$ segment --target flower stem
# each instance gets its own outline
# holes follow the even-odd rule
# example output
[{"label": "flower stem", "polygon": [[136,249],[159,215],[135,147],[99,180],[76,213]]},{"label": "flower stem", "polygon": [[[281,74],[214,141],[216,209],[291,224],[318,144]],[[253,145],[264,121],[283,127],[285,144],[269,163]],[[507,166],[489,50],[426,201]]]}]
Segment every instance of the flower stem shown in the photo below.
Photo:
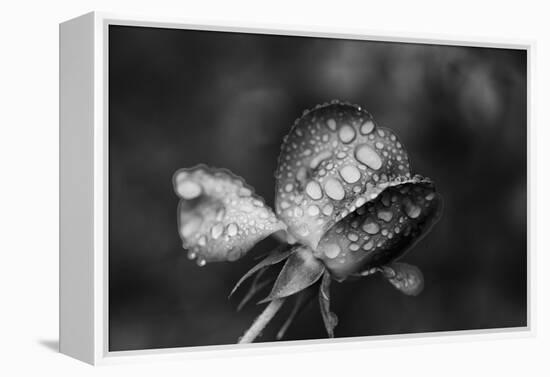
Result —
[{"label": "flower stem", "polygon": [[259,316],[255,320],[252,325],[240,339],[238,343],[240,344],[251,343],[259,336],[261,332],[274,316],[278,311],[286,299],[284,298],[272,300],[269,304]]}]

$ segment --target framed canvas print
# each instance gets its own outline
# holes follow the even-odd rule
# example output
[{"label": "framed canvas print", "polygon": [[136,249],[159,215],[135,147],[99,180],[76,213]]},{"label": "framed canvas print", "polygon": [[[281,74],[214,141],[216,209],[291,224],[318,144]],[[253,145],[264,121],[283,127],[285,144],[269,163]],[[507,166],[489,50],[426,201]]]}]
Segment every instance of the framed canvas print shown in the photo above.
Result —
[{"label": "framed canvas print", "polygon": [[436,39],[400,35],[366,35],[335,30],[250,28],[245,25],[191,25],[175,21],[93,13],[60,24],[60,170],[61,174],[60,297],[60,351],[92,364],[147,358],[267,352],[325,347],[352,346],[433,336],[446,337],[528,334],[532,331],[528,239],[528,147],[530,43]]}]

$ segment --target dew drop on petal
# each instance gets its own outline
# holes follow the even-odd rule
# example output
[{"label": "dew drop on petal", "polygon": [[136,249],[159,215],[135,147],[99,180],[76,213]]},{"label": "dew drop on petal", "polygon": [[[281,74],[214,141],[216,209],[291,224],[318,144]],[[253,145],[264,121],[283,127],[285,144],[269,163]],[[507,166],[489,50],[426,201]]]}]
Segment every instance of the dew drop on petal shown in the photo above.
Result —
[{"label": "dew drop on petal", "polygon": [[357,241],[359,238],[357,234],[355,233],[349,233],[347,236],[348,239],[353,242]]},{"label": "dew drop on petal", "polygon": [[324,215],[329,216],[333,213],[333,206],[329,203],[330,204],[326,204],[323,208],[322,211]]},{"label": "dew drop on petal", "polygon": [[200,237],[198,241],[198,245],[201,246],[205,246],[206,244],[206,238],[204,235]]},{"label": "dew drop on petal", "polygon": [[351,165],[347,165],[342,168],[339,172],[342,178],[348,183],[354,183],[358,181],[361,177],[361,173],[360,172],[355,166]]},{"label": "dew drop on petal", "polygon": [[360,132],[364,135],[366,135],[373,131],[374,127],[374,122],[371,120],[367,120],[366,122],[361,125]]},{"label": "dew drop on petal", "polygon": [[318,200],[322,198],[322,191],[321,187],[318,182],[314,181],[310,181],[306,186],[305,190],[309,197],[313,199],[314,200]]},{"label": "dew drop on petal", "polygon": [[368,241],[368,242],[364,244],[362,248],[367,251],[373,248],[373,246],[374,246],[372,241]]},{"label": "dew drop on petal", "polygon": [[382,220],[386,222],[390,222],[393,216],[393,212],[389,210],[379,210],[377,213],[377,217]]},{"label": "dew drop on petal", "polygon": [[420,207],[409,200],[405,200],[404,205],[405,212],[407,216],[413,219],[417,218],[420,214],[421,213],[421,209]]},{"label": "dew drop on petal", "polygon": [[335,120],[331,118],[332,119],[328,119],[326,122],[327,127],[331,130],[334,131],[336,130],[336,122]]},{"label": "dew drop on petal", "polygon": [[180,196],[184,199],[189,200],[197,198],[202,192],[201,186],[197,183],[193,181],[189,180],[185,180],[177,184],[177,191]]},{"label": "dew drop on petal", "polygon": [[360,144],[355,150],[355,158],[361,163],[375,170],[381,169],[382,165],[382,160],[375,150],[372,149],[369,145],[365,144]]},{"label": "dew drop on petal", "polygon": [[345,197],[345,192],[343,187],[339,180],[333,178],[329,178],[325,183],[324,186],[325,192],[328,197],[334,200],[341,200]]},{"label": "dew drop on petal", "polygon": [[354,128],[349,125],[345,124],[340,129],[338,133],[338,135],[341,141],[346,144],[352,142],[355,138],[356,134]]},{"label": "dew drop on petal", "polygon": [[380,229],[379,225],[375,222],[372,222],[368,221],[363,224],[363,229],[366,233],[370,234],[374,234],[378,233]]},{"label": "dew drop on petal", "polygon": [[334,259],[335,258],[340,254],[341,250],[340,246],[336,244],[329,244],[325,246],[323,251],[326,256],[330,259]]},{"label": "dew drop on petal", "polygon": [[232,237],[236,235],[237,235],[238,229],[238,228],[237,224],[233,223],[232,223],[227,226],[227,232],[228,236]]},{"label": "dew drop on petal", "polygon": [[224,228],[223,224],[221,223],[216,223],[211,229],[211,235],[213,239],[217,239],[223,234]]},{"label": "dew drop on petal", "polygon": [[318,207],[314,205],[310,205],[312,206],[309,206],[307,211],[310,216],[317,216],[319,213],[320,212]]}]

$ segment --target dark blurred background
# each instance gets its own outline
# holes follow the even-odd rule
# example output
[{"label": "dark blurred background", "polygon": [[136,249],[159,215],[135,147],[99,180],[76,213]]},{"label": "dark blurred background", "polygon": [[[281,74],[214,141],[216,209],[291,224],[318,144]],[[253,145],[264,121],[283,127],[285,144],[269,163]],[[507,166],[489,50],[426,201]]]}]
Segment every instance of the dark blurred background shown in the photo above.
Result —
[{"label": "dark blurred background", "polygon": [[[246,179],[271,206],[274,198],[274,172],[282,138],[303,110],[335,98],[361,105],[373,114],[379,124],[394,129],[408,150],[413,172],[433,178],[446,203],[442,218],[430,234],[403,259],[422,268],[426,279],[424,292],[418,297],[406,297],[378,277],[332,285],[333,307],[340,319],[335,336],[341,337],[526,326],[527,303],[527,224],[526,51],[515,50],[275,36],[116,26],[109,29],[109,312],[110,350],[229,344],[236,342],[262,308],[253,304],[236,313],[237,300],[226,298],[237,279],[255,263],[253,256],[268,251],[276,244],[271,238],[263,241],[244,259],[231,263],[213,263],[201,268],[186,258],[175,224],[178,199],[172,190],[171,178],[176,169],[201,163],[227,168]],[[288,330],[287,340],[325,338],[325,332],[316,302],[311,303]],[[284,310],[265,331],[260,341],[271,341],[286,315]]]}]

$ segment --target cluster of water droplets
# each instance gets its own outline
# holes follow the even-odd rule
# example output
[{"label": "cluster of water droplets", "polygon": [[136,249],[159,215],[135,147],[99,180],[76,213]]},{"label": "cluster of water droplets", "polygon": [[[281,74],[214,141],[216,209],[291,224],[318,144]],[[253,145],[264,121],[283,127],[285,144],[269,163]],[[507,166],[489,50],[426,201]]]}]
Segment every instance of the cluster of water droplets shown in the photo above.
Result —
[{"label": "cluster of water droplets", "polygon": [[437,217],[437,212],[440,206],[439,196],[435,193],[432,182],[416,175],[414,178],[388,188],[375,199],[364,205],[335,225],[324,235],[315,251],[315,256],[322,260],[334,276],[343,278],[366,265],[371,266],[382,265],[396,259],[418,240],[422,234],[428,230],[431,224]]},{"label": "cluster of water droplets", "polygon": [[178,224],[179,232],[183,242],[183,247],[188,250],[189,259],[196,259],[199,266],[203,266],[210,261],[233,261],[238,259],[243,255],[257,242],[274,232],[285,228],[284,224],[278,220],[270,208],[266,206],[261,198],[254,194],[252,189],[247,186],[242,179],[223,169],[215,169],[204,166],[199,166],[192,168],[179,170],[174,176],[174,188],[181,200],[178,209]]},{"label": "cluster of water droplets", "polygon": [[314,248],[326,230],[341,219],[374,198],[397,178],[410,178],[409,164],[406,152],[392,131],[377,126],[369,113],[357,106],[336,102],[323,104],[310,111],[306,111],[296,122],[283,144],[276,174],[277,182],[275,211],[284,220],[293,236],[302,242]]}]

